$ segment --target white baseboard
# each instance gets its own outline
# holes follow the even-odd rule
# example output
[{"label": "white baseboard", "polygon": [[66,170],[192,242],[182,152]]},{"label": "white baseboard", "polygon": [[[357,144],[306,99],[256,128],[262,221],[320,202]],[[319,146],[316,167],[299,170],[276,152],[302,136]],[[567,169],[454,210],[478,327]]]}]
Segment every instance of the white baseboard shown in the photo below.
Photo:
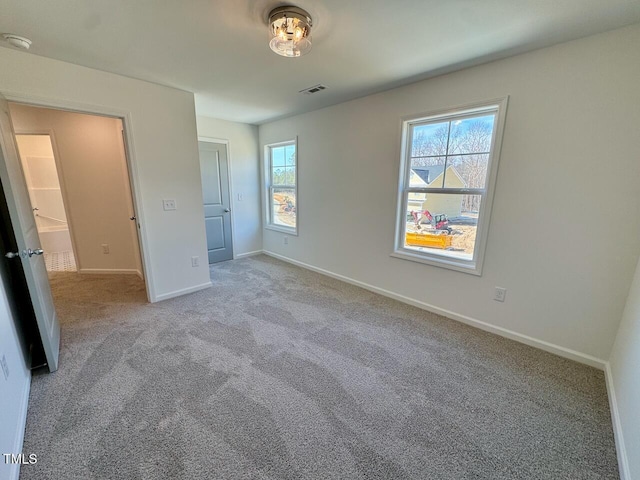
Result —
[{"label": "white baseboard", "polygon": [[136,269],[87,269],[83,268],[78,270],[78,273],[83,274],[134,274],[142,277],[142,273]]},{"label": "white baseboard", "polygon": [[170,292],[164,294],[158,295],[150,301],[153,303],[184,295],[195,292],[212,287],[212,283],[210,281],[200,285]]},{"label": "white baseboard", "polygon": [[234,253],[234,260],[258,255],[265,253],[261,250],[256,250],[258,251],[245,252],[247,253],[242,253],[235,255]]},{"label": "white baseboard", "polygon": [[[16,435],[12,452],[0,452],[1,453],[25,453],[28,455],[31,453],[38,453],[36,452],[23,452],[24,435],[25,433],[28,407],[31,381],[31,373],[29,372],[23,392],[20,409],[19,418],[19,426],[16,432]],[[20,472],[20,464],[12,464],[9,473],[9,480],[18,480]]]},{"label": "white baseboard", "polygon": [[620,477],[620,480],[631,480],[628,461],[621,422],[618,407],[614,381],[609,361],[605,363],[605,376],[610,408],[618,461]]},{"label": "white baseboard", "polygon": [[528,336],[463,315],[387,290],[311,265],[265,250],[262,253],[278,259],[325,275],[365,289],[396,300],[466,324],[519,342],[596,368],[601,370],[605,370],[607,362],[599,358]]}]

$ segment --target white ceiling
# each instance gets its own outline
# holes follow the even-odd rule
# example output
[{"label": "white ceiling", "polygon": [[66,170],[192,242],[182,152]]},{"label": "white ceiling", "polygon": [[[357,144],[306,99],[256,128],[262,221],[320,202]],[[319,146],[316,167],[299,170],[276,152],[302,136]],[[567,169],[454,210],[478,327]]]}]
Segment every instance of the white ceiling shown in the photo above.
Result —
[{"label": "white ceiling", "polygon": [[[31,53],[195,92],[197,114],[254,124],[323,107],[453,70],[622,26],[640,21],[640,0],[291,0],[293,4],[308,10],[314,22],[312,51],[306,56],[294,59],[280,57],[269,50],[266,16],[273,7],[289,4],[272,0],[19,0],[0,0],[0,32],[26,36],[33,41]],[[311,95],[299,94],[299,90],[319,83],[327,85],[327,90]]]}]

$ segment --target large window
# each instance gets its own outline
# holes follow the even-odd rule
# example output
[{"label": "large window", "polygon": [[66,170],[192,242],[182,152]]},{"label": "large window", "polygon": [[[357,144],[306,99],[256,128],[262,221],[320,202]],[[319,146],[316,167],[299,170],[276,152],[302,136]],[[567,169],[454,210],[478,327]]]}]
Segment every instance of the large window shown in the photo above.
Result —
[{"label": "large window", "polygon": [[297,235],[297,181],[296,140],[286,142],[268,145],[265,148],[266,207],[266,227],[271,229],[278,230]]},{"label": "large window", "polygon": [[405,120],[403,124],[403,140],[399,195],[397,233],[394,256],[480,275],[487,234],[507,99],[498,101]]}]

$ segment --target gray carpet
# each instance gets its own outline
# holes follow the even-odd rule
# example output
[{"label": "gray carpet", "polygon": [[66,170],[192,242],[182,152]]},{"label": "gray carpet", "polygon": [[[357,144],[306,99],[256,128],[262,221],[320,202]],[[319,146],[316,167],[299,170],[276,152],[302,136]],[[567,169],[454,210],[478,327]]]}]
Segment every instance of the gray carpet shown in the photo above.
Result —
[{"label": "gray carpet", "polygon": [[472,328],[264,256],[218,264],[212,268],[213,288],[153,305],[145,304],[142,284],[136,277],[84,276],[66,272],[52,274],[52,285],[63,328],[60,367],[56,374],[38,374],[33,377],[24,452],[38,454],[38,464],[23,466],[21,479],[453,479],[618,479],[617,463],[603,372]]}]

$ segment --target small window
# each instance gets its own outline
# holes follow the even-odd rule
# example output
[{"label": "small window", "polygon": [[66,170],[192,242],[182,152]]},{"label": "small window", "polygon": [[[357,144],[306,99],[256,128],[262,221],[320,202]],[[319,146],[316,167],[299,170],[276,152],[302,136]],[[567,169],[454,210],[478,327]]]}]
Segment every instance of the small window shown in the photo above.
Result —
[{"label": "small window", "polygon": [[296,140],[269,145],[265,147],[266,204],[267,208],[266,217],[266,228],[277,230],[297,235],[297,177]]},{"label": "small window", "polygon": [[480,275],[488,228],[507,99],[417,118],[406,119],[403,123],[403,136],[396,244],[393,256]]}]

